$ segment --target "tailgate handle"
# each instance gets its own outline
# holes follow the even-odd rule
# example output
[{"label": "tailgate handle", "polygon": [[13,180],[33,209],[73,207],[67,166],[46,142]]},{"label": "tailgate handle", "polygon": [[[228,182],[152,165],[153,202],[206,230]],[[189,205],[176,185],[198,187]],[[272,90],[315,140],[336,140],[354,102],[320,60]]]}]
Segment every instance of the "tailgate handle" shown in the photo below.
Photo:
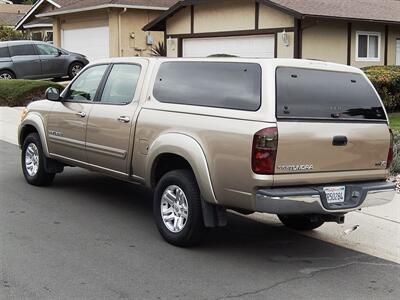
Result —
[{"label": "tailgate handle", "polygon": [[346,136],[334,136],[333,138],[332,145],[335,146],[346,146],[348,141]]}]

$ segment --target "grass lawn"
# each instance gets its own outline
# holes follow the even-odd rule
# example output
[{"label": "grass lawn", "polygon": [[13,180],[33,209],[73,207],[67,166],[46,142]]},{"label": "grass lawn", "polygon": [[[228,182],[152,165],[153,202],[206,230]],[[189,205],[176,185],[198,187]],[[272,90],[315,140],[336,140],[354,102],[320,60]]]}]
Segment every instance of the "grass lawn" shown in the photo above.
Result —
[{"label": "grass lawn", "polygon": [[395,131],[400,132],[400,113],[393,113],[389,114],[390,127]]},{"label": "grass lawn", "polygon": [[50,81],[36,80],[0,80],[0,106],[25,106],[32,101],[39,100],[44,98],[45,92],[48,87],[55,87],[63,90],[64,87],[59,84]]}]

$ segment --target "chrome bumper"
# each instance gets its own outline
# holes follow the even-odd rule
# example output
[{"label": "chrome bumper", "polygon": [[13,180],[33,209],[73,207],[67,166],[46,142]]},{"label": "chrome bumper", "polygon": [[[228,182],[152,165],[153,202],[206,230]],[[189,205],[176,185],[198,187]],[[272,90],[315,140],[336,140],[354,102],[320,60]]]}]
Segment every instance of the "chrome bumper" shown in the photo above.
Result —
[{"label": "chrome bumper", "polygon": [[295,187],[283,188],[261,189],[256,192],[256,211],[274,214],[325,214],[344,213],[356,210],[363,207],[383,205],[392,201],[395,195],[395,183],[378,181],[380,182],[373,182],[337,184],[331,184],[331,186],[346,186],[345,201],[339,204],[328,204],[326,200],[326,196],[323,188],[330,185],[320,186]]}]

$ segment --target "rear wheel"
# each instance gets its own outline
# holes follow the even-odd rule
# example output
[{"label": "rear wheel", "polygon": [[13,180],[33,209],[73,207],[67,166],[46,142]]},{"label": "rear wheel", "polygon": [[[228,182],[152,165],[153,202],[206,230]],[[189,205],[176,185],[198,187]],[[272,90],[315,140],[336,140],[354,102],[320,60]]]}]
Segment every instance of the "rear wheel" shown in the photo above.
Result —
[{"label": "rear wheel", "polygon": [[315,229],[323,225],[324,221],[319,218],[318,216],[300,215],[278,215],[278,217],[283,224],[287,227],[293,229],[301,231],[307,231]]},{"label": "rear wheel", "polygon": [[69,68],[68,75],[70,79],[72,79],[83,69],[84,65],[82,63],[78,62],[73,62],[70,66]]},{"label": "rear wheel", "polygon": [[3,70],[1,71],[0,72],[0,80],[9,80],[14,79],[16,78],[14,74],[11,72],[7,70]]},{"label": "rear wheel", "polygon": [[189,246],[198,243],[204,231],[201,206],[200,193],[194,176],[192,172],[188,170],[176,170],[167,173],[161,178],[156,187],[154,195],[153,206],[154,218],[159,231],[165,240],[169,243],[179,246]]},{"label": "rear wheel", "polygon": [[45,157],[43,153],[42,147],[39,135],[36,133],[31,133],[25,138],[22,149],[21,161],[23,173],[25,178],[28,183],[37,186],[43,186],[51,184],[53,181],[56,173],[50,173],[46,172],[44,164]]}]

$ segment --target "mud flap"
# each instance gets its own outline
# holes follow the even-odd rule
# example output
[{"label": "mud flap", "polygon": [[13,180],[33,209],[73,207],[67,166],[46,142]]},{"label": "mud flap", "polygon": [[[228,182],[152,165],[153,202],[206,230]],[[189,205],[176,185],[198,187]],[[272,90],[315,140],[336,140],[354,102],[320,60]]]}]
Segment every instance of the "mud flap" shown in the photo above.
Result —
[{"label": "mud flap", "polygon": [[45,157],[44,158],[44,167],[46,172],[49,173],[59,173],[63,172],[64,168],[64,164],[61,163],[55,160]]},{"label": "mud flap", "polygon": [[224,207],[212,204],[207,202],[202,198],[201,197],[201,202],[203,218],[204,226],[208,228],[222,227],[227,225],[227,215],[226,210]]}]

